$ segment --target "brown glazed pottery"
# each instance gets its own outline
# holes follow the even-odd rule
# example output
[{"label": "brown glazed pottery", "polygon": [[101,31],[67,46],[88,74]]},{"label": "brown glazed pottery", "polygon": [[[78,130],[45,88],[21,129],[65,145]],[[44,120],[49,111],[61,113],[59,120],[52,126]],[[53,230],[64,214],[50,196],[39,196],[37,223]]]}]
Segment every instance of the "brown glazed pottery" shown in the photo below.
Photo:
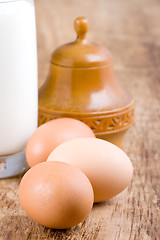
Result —
[{"label": "brown glazed pottery", "polygon": [[40,125],[52,119],[63,117],[69,117],[81,120],[92,128],[97,137],[107,140],[122,148],[124,136],[126,131],[132,124],[134,120],[134,106],[132,97],[120,87],[115,78],[113,70],[113,65],[110,52],[104,47],[88,42],[86,35],[88,28],[88,22],[86,18],[80,17],[75,20],[74,25],[77,35],[77,39],[73,42],[61,46],[53,52],[51,59],[50,71],[45,86],[39,91],[39,125]]}]

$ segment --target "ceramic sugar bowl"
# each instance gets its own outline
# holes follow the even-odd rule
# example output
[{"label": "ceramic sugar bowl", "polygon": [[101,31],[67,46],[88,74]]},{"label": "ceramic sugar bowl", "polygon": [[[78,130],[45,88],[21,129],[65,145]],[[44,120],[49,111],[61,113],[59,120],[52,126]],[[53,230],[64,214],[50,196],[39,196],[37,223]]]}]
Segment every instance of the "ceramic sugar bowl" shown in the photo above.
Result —
[{"label": "ceramic sugar bowl", "polygon": [[104,47],[88,42],[86,36],[88,29],[88,22],[86,18],[80,17],[75,20],[74,24],[77,35],[77,39],[73,42],[61,46],[53,52],[51,59],[50,71],[44,88],[43,88],[39,94],[39,125],[52,119],[63,117],[69,117],[79,119],[91,127],[95,133],[97,137],[104,139],[111,142],[122,148],[125,131],[133,124],[134,118],[134,105],[132,97],[120,87],[115,78],[113,70],[113,65],[110,52]]}]

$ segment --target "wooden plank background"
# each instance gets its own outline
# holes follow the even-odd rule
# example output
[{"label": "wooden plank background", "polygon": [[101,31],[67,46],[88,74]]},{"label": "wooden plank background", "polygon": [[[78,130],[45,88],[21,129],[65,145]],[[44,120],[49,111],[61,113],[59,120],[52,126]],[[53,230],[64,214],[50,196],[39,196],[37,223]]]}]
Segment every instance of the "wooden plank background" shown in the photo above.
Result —
[{"label": "wooden plank background", "polygon": [[136,111],[135,124],[127,134],[125,144],[125,150],[133,162],[134,168],[134,176],[131,185],[123,192],[118,196],[108,201],[99,204],[95,204],[93,209],[86,221],[71,229],[65,230],[54,230],[45,228],[29,219],[19,204],[18,193],[18,187],[21,176],[8,179],[0,180],[0,240],[43,240],[47,239],[66,240],[96,240],[147,240],[151,239],[156,240],[160,239],[160,168],[160,1],[158,0],[92,0],[35,0],[37,27],[38,53],[39,67],[39,86],[41,86],[46,77],[48,70],[50,56],[53,50],[61,44],[75,39],[75,34],[73,28],[73,21],[78,16],[87,16],[90,22],[90,31],[87,37],[92,41],[103,45],[109,49],[113,56],[115,73],[119,82],[126,90],[132,94],[136,102]]}]

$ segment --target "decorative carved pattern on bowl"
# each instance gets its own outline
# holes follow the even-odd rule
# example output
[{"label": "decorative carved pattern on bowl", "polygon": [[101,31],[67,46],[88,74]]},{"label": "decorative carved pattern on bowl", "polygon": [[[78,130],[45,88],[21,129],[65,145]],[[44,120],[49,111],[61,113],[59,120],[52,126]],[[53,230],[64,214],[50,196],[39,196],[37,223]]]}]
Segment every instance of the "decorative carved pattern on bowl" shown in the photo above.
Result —
[{"label": "decorative carved pattern on bowl", "polygon": [[100,135],[114,133],[126,130],[133,124],[134,120],[134,107],[133,103],[128,106],[122,109],[103,112],[93,113],[70,113],[54,111],[49,109],[43,108],[39,106],[39,125],[51,120],[54,119],[62,117],[69,117],[78,119],[87,124],[94,132],[97,136]]}]

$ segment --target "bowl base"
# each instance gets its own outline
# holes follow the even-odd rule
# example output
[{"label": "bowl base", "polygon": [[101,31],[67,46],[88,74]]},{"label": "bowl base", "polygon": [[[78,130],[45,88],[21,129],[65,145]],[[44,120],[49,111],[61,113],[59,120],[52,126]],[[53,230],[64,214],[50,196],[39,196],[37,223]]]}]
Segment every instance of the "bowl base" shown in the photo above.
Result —
[{"label": "bowl base", "polygon": [[126,131],[122,131],[124,132],[113,133],[109,134],[101,135],[96,136],[96,137],[107,141],[110,142],[115,145],[122,149],[123,149],[124,140]]}]

